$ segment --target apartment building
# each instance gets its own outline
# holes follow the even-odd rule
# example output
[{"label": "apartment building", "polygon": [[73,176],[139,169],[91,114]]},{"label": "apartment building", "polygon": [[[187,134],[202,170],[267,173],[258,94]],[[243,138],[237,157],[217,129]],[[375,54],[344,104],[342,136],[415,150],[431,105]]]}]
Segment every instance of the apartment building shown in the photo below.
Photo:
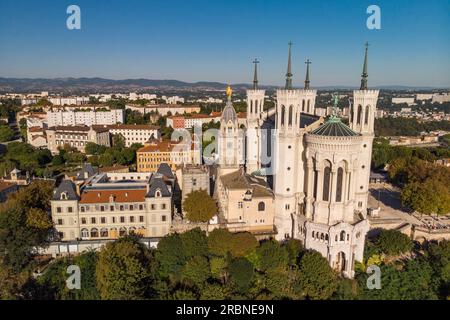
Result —
[{"label": "apartment building", "polygon": [[161,104],[148,105],[144,106],[139,105],[135,105],[129,104],[131,105],[126,105],[126,109],[130,109],[131,110],[140,112],[141,114],[145,114],[153,112],[158,113],[163,116],[190,113],[200,113],[200,106],[195,104],[193,105]]},{"label": "apartment building", "polygon": [[159,140],[153,139],[146,143],[145,146],[137,150],[137,168],[138,172],[155,172],[161,162],[166,162],[174,172],[176,169],[177,165],[188,164],[201,164],[201,150],[197,142],[189,143],[185,143],[176,141],[164,140]]},{"label": "apartment building", "polygon": [[124,123],[124,111],[120,109],[115,109],[113,110],[105,111],[87,110],[89,111],[71,110],[55,110],[47,112],[48,127],[59,126],[82,125],[90,126],[95,125],[111,125],[119,123]]},{"label": "apartment building", "polygon": [[143,145],[150,139],[152,138],[156,139],[160,139],[160,132],[159,127],[150,125],[124,124],[117,124],[113,125],[106,126],[112,135],[121,134],[124,138],[126,147],[130,147],[132,144],[139,143]]},{"label": "apartment building", "polygon": [[173,185],[160,173],[148,174],[126,173],[95,173],[87,178],[83,177],[77,181],[65,180],[57,187],[51,202],[52,219],[62,241],[81,240],[100,240],[113,239],[133,233],[146,237],[163,237],[170,232],[172,217],[172,195]]},{"label": "apartment building", "polygon": [[47,143],[47,147],[53,154],[58,153],[58,147],[62,147],[65,145],[69,145],[78,149],[80,152],[84,152],[85,145],[89,142],[95,143],[99,145],[110,146],[110,137],[109,130],[102,126],[85,126],[79,125],[77,126],[54,126],[46,130]]}]

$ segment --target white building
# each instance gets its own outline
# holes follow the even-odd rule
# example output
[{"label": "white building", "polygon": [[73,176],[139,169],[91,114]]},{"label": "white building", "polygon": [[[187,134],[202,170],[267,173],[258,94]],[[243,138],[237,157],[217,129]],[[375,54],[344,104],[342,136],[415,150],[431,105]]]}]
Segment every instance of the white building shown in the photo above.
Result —
[{"label": "white building", "polygon": [[125,146],[129,147],[133,144],[138,143],[144,145],[148,140],[152,138],[159,139],[160,137],[160,132],[159,127],[150,125],[125,124],[118,124],[116,125],[111,125],[107,126],[109,132],[113,135],[119,134],[123,136],[125,141]]},{"label": "white building", "polygon": [[87,111],[75,111],[77,110],[70,111],[60,110],[47,112],[48,127],[57,126],[82,125],[92,126],[90,125],[110,125],[124,122],[124,111],[120,109],[114,109],[107,111],[97,111],[93,110]]},{"label": "white building", "polygon": [[450,102],[450,94],[446,93],[442,93],[444,94],[433,94],[432,101],[432,103],[437,103]]},{"label": "white building", "polygon": [[413,97],[393,97],[392,99],[392,103],[395,104],[401,104],[406,103],[408,105],[414,105],[415,103],[415,98]]}]

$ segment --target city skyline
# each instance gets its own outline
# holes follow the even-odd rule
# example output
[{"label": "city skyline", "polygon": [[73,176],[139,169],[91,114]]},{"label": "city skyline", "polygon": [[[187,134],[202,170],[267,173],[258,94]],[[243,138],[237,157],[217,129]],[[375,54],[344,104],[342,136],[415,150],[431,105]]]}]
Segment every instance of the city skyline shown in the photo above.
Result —
[{"label": "city skyline", "polygon": [[450,46],[446,40],[450,25],[446,12],[448,1],[436,1],[428,3],[397,1],[393,4],[386,1],[377,3],[381,9],[381,30],[369,30],[366,26],[368,1],[330,1],[323,3],[293,2],[281,6],[273,1],[240,3],[234,1],[207,3],[200,1],[186,3],[177,1],[144,3],[133,1],[129,3],[110,1],[106,12],[104,0],[93,3],[77,1],[81,9],[81,30],[67,30],[66,25],[68,1],[52,4],[47,0],[38,4],[27,1],[20,2],[4,1],[0,4],[0,35],[7,45],[0,55],[0,77],[31,78],[100,77],[110,79],[173,79],[187,82],[212,81],[227,83],[252,83],[253,58],[259,59],[259,80],[261,85],[283,86],[287,60],[287,42],[292,41],[293,86],[303,86],[306,68],[305,59],[311,59],[311,86],[359,86],[365,41],[370,42],[369,61],[369,87],[397,85],[433,87],[449,87],[450,83],[448,54]]}]

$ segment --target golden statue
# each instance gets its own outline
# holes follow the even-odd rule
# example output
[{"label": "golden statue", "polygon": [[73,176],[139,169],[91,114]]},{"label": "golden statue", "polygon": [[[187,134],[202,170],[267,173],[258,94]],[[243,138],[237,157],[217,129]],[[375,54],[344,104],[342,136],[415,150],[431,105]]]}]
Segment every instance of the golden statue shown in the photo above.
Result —
[{"label": "golden statue", "polygon": [[226,90],[226,93],[228,97],[231,97],[232,93],[232,89],[230,85],[229,84]]}]

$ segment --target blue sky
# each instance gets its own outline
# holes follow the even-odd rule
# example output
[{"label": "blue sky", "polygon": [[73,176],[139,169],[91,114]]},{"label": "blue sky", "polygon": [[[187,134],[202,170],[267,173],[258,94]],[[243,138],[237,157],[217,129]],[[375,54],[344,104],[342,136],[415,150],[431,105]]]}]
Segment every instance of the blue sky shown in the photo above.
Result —
[{"label": "blue sky", "polygon": [[[254,0],[146,0],[42,0],[38,1],[0,0],[0,77],[102,77],[114,79],[136,78],[169,79],[192,81],[250,82],[252,77],[252,61],[256,56],[260,60],[259,71],[260,82],[264,84],[283,85],[286,66],[288,41],[293,40],[293,63],[294,85],[303,85],[306,57],[311,59],[311,86],[338,85],[359,85],[365,41],[369,41],[369,85],[450,86],[450,0],[351,1],[347,0],[324,1]],[[366,29],[366,7],[375,3],[381,7],[381,30]],[[81,7],[81,30],[67,30],[66,25],[66,9],[72,3]]]}]

